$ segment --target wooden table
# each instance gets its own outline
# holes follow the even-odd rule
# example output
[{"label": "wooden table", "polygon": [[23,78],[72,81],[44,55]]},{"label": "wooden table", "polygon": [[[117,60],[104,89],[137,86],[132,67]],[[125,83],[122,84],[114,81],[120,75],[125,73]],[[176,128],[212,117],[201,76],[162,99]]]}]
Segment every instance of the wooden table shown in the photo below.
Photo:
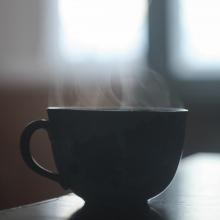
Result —
[{"label": "wooden table", "polygon": [[[83,208],[84,202],[82,199],[73,194],[71,194],[57,198],[25,206],[2,211],[0,213],[0,220],[16,220],[20,219],[25,220],[51,220],[76,219],[80,218],[89,219],[112,219],[148,219],[183,220],[220,220],[220,154],[208,153],[199,153],[183,159],[181,162],[176,175],[170,186],[160,195],[150,200],[147,207],[144,212],[140,210],[129,207],[118,215],[115,214],[122,210],[121,207],[116,210],[104,211],[102,206],[99,210],[94,210]],[[99,215],[99,213],[106,213],[105,217]]]}]

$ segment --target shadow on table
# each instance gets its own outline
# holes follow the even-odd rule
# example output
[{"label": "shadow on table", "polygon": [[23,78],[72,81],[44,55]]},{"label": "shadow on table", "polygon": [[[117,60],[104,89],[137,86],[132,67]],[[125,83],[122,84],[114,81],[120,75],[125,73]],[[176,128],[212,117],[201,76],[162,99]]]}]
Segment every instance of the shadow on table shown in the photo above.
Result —
[{"label": "shadow on table", "polygon": [[132,205],[124,206],[112,206],[108,207],[104,205],[96,206],[85,205],[71,216],[68,220],[83,219],[87,220],[90,219],[94,219],[117,220],[126,219],[151,220],[167,220],[159,214],[159,212],[152,208],[147,204],[143,205],[145,206],[136,206]]}]

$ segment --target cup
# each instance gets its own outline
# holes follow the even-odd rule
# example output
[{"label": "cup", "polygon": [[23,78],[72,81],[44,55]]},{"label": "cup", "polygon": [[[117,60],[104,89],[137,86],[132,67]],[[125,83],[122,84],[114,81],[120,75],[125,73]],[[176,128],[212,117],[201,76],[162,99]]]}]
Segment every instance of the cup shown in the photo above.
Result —
[{"label": "cup", "polygon": [[[139,203],[144,202],[156,196],[165,190],[171,182],[176,172],[182,154],[184,139],[186,119],[188,110],[175,108],[163,108],[121,109],[88,109],[51,107],[47,109],[49,121],[41,120],[34,121],[27,125],[21,136],[20,147],[23,158],[27,165],[35,172],[41,175],[57,182],[65,189],[69,189],[74,193],[84,199],[86,203],[93,204],[108,204]],[[32,157],[30,151],[29,144],[31,136],[36,130],[41,128],[45,129],[48,133],[52,148],[53,155],[58,172],[58,174],[52,173],[38,165]]]}]

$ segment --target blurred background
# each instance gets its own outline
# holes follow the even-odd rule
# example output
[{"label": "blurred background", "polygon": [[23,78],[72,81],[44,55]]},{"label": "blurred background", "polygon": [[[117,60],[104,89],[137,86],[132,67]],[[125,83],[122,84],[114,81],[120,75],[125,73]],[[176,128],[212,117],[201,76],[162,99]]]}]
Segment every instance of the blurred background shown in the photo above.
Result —
[{"label": "blurred background", "polygon": [[[51,106],[86,106],[90,107],[113,106],[155,106],[184,107],[189,109],[183,157],[198,152],[220,152],[220,21],[220,2],[216,0],[122,0],[113,1],[105,0],[18,0],[0,0],[0,131],[0,210],[48,199],[69,193],[61,189],[59,185],[34,173],[26,166],[21,157],[19,147],[20,136],[25,126],[31,121],[43,118],[47,120],[46,107]],[[46,132],[39,130],[33,136],[31,140],[31,152],[38,163],[51,171],[56,172],[49,141]]]}]

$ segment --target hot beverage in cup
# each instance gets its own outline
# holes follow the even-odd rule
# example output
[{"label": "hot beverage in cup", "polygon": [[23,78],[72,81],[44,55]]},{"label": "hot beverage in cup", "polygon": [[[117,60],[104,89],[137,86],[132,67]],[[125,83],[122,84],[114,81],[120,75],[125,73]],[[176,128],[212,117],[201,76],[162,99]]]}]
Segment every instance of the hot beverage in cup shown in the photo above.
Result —
[{"label": "hot beverage in cup", "polygon": [[[69,108],[60,108],[48,108],[47,110],[49,121],[41,120],[32,122],[25,128],[22,134],[20,147],[23,158],[26,163],[32,170],[41,175],[60,183],[64,189],[71,189],[73,193],[83,198],[86,203],[98,204],[102,203],[113,204],[139,202],[143,202],[159,194],[166,189],[171,182],[176,172],[182,153],[183,148],[186,118],[188,111],[184,109],[172,108],[160,108],[120,109],[91,109]],[[29,144],[31,136],[36,130],[41,128],[45,129],[48,133],[51,143],[54,159],[59,174],[51,173],[38,165],[32,158],[30,153]]]}]

